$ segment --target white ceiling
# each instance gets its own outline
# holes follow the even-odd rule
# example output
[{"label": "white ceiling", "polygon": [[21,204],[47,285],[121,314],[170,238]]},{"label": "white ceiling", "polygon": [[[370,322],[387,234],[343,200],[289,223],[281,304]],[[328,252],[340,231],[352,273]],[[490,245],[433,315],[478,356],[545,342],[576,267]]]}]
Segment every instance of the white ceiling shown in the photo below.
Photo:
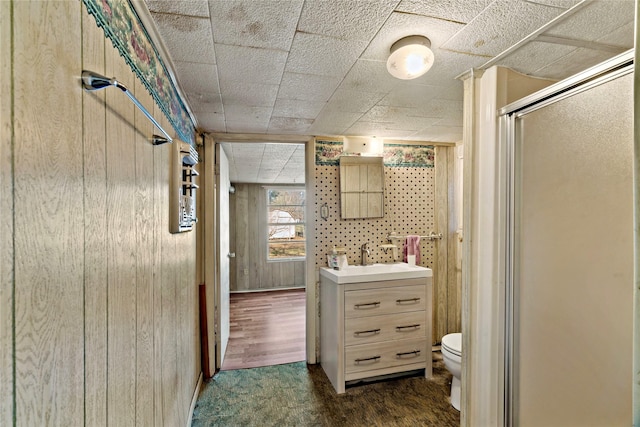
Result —
[{"label": "white ceiling", "polygon": [[[634,0],[347,0],[209,0],[145,0],[169,57],[166,62],[174,68],[177,82],[201,131],[218,133],[370,136],[428,142],[456,142],[462,139],[462,82],[455,78],[472,68],[482,69],[492,65],[502,65],[526,74],[560,80],[633,47]],[[425,35],[431,40],[436,62],[426,75],[411,81],[398,80],[387,74],[385,62],[391,45],[400,38],[416,34]],[[282,159],[269,148],[262,150],[237,148],[243,160],[234,159],[236,150],[226,151],[238,170]],[[266,154],[259,160],[252,159],[261,152]],[[266,170],[256,175],[270,175]]]}]

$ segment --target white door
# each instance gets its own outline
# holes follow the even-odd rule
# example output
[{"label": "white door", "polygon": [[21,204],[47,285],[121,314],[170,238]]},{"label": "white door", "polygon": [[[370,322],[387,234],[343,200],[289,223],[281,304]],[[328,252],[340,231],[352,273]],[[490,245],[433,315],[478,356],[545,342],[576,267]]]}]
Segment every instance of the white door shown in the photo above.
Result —
[{"label": "white door", "polygon": [[523,113],[515,120],[515,204],[513,324],[513,422],[519,426],[627,426],[632,425],[633,263],[633,74],[627,74],[577,93],[565,95]]},{"label": "white door", "polygon": [[216,368],[221,369],[228,342],[230,326],[229,317],[229,274],[230,270],[229,253],[229,189],[230,185],[228,160],[220,144],[215,143],[216,157],[216,211],[217,257],[216,298]]}]

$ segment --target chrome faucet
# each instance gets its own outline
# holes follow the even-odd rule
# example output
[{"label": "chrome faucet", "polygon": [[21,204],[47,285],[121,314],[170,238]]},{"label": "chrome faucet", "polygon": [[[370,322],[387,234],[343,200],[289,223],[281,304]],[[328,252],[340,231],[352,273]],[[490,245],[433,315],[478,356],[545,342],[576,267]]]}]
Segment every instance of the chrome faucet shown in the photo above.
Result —
[{"label": "chrome faucet", "polygon": [[368,247],[368,241],[361,246],[361,264],[362,266],[366,266],[367,264],[367,256],[371,255],[370,254],[370,250]]}]

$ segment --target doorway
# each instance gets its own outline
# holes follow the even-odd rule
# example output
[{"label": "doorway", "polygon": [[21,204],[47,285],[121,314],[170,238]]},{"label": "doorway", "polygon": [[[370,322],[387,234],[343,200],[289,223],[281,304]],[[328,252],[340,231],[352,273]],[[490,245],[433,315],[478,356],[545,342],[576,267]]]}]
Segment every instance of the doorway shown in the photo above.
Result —
[{"label": "doorway", "polygon": [[[216,144],[216,169],[219,232],[218,242],[228,241],[228,247],[219,249],[219,273],[228,272],[227,277],[219,274],[219,294],[216,300],[226,306],[217,306],[219,335],[227,340],[215,350],[221,353],[217,367],[223,369],[251,367],[305,360],[306,262],[305,145],[297,143],[255,142],[227,142],[221,139]],[[277,326],[284,318],[294,323],[286,326],[292,330],[286,340],[279,333],[287,328]],[[221,223],[224,218],[228,218],[228,224]]]}]

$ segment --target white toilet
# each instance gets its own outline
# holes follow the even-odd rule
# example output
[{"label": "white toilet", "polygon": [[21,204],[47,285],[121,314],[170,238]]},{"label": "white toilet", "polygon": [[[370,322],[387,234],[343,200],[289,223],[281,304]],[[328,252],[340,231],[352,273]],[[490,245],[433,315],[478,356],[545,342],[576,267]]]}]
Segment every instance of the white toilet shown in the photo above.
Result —
[{"label": "white toilet", "polygon": [[462,340],[461,333],[454,333],[443,336],[441,344],[441,351],[445,365],[448,370],[453,376],[451,388],[451,394],[450,398],[452,406],[459,411],[460,410],[461,366],[461,360]]}]

